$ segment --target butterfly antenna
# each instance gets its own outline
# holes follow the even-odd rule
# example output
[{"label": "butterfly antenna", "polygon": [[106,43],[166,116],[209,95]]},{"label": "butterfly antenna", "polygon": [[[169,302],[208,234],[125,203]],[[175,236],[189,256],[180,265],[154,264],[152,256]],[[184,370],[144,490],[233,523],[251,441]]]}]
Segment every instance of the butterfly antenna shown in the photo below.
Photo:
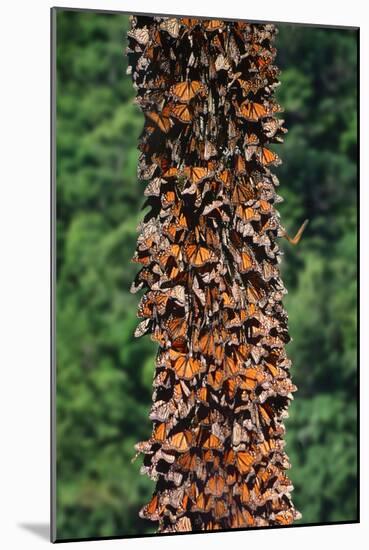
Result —
[{"label": "butterfly antenna", "polygon": [[286,231],[285,231],[283,235],[291,244],[296,245],[298,244],[307,225],[309,221],[310,220],[306,219],[301,226],[294,237],[292,238],[290,237]]},{"label": "butterfly antenna", "polygon": [[131,459],[131,463],[134,463],[140,454],[141,453],[137,452],[136,453]]}]

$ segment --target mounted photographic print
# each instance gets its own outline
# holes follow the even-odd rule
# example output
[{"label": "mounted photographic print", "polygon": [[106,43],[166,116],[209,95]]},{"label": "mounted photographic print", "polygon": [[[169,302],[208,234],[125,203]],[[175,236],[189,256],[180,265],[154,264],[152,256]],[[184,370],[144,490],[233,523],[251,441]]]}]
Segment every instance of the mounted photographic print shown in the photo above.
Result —
[{"label": "mounted photographic print", "polygon": [[52,190],[53,200],[52,513],[52,541],[69,541],[358,522],[357,258],[358,162],[357,150],[358,28],[281,23],[209,18],[52,8]]}]

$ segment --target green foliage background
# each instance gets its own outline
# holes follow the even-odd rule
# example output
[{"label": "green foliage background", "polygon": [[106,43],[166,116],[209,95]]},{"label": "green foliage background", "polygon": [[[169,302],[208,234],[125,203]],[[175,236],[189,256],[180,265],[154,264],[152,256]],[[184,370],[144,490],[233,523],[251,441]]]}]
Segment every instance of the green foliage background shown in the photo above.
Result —
[{"label": "green foliage background", "polygon": [[[137,322],[136,313],[138,298],[128,292],[137,268],[130,260],[136,245],[136,226],[142,217],[143,187],[136,177],[137,140],[143,124],[143,115],[132,102],[134,92],[130,77],[125,74],[127,62],[124,53],[128,16],[81,12],[64,10],[57,17],[57,539],[153,533],[154,525],[137,517],[138,509],[150,499],[153,483],[139,472],[141,457],[133,463],[134,443],[150,435],[149,413],[155,347],[148,337],[136,340],[132,335]],[[283,224],[293,233],[306,217],[311,221],[298,248],[284,244],[283,276],[289,292],[285,300],[293,340],[288,349],[294,365],[292,375],[298,387],[287,424],[287,449],[293,466],[290,475],[295,486],[294,501],[303,516],[301,523],[355,520],[356,512],[356,177],[356,32],[279,24],[277,63],[283,71],[278,94],[289,131],[284,144],[278,150],[284,162],[277,172],[281,184],[280,193],[285,201],[280,206]]]}]

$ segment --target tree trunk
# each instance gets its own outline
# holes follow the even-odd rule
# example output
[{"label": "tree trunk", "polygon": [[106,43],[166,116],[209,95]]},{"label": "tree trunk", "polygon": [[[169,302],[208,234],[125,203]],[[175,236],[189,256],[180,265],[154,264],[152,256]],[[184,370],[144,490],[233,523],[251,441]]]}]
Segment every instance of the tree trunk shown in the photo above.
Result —
[{"label": "tree trunk", "polygon": [[153,386],[153,403],[150,414],[153,423],[152,438],[135,446],[145,456],[141,470],[157,482],[152,500],[139,511],[141,516],[158,522],[158,532],[208,530],[291,524],[299,516],[290,499],[291,484],[285,472],[290,465],[284,449],[284,419],[295,388],[291,381],[285,345],[289,341],[287,315],[281,303],[286,291],[280,278],[279,265],[281,254],[276,239],[286,234],[274,205],[281,200],[275,192],[278,181],[268,168],[281,162],[267,144],[283,141],[283,121],[274,116],[282,110],[273,97],[280,73],[273,63],[276,51],[272,44],[277,29],[272,25],[240,22],[132,16],[128,53],[137,102],[145,115],[145,125],[140,141],[139,178],[147,183],[144,193],[150,210],[141,225],[134,261],[142,265],[131,290],[145,289],[137,313],[142,318],[135,336],[151,333],[151,338],[159,344]]}]

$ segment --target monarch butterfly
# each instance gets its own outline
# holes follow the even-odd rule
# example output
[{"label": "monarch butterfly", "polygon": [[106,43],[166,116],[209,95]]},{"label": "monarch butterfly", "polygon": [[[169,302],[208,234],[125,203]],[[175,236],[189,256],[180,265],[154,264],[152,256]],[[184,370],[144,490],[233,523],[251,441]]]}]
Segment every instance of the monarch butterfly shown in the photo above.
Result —
[{"label": "monarch butterfly", "polygon": [[138,317],[151,317],[153,312],[153,303],[146,294],[141,298],[141,300],[138,307]]},{"label": "monarch butterfly", "polygon": [[164,193],[163,192],[161,198],[162,206],[165,208],[170,205],[175,203],[176,197],[176,196],[174,191],[168,191]]},{"label": "monarch butterfly", "polygon": [[201,453],[201,458],[204,462],[208,463],[212,463],[214,460],[214,454],[212,450],[208,449],[209,450],[202,450]]},{"label": "monarch butterfly", "polygon": [[[156,28],[155,30],[152,34],[151,37],[153,44],[156,48],[158,46],[162,47],[162,42],[161,38],[160,33]],[[146,55],[146,49],[145,51],[145,57]]]},{"label": "monarch butterfly", "polygon": [[223,29],[225,25],[224,21],[213,19],[215,20],[203,21],[204,29],[210,32],[218,30]]},{"label": "monarch butterfly", "polygon": [[168,220],[163,224],[162,229],[163,235],[165,235],[169,237],[171,241],[174,241],[177,233],[177,229],[181,229],[182,228],[178,227],[176,223],[172,223],[170,222],[172,221]]},{"label": "monarch butterfly", "polygon": [[199,267],[204,265],[209,262],[214,262],[217,260],[217,256],[211,250],[200,244],[186,244],[184,249],[188,262],[195,267]]},{"label": "monarch butterfly", "polygon": [[213,287],[207,286],[205,290],[205,304],[207,308],[211,310],[215,307],[216,308],[218,308],[218,300],[219,292],[217,287]]},{"label": "monarch butterfly", "polygon": [[253,368],[246,368],[244,372],[240,375],[241,381],[239,387],[244,390],[254,390],[258,384],[259,384],[264,380],[263,376],[259,373],[257,369]]},{"label": "monarch butterfly", "polygon": [[260,417],[261,417],[263,423],[269,426],[271,423],[273,416],[273,410],[271,406],[266,403],[262,404],[264,405],[260,404],[257,405]]},{"label": "monarch butterfly", "polygon": [[183,26],[187,27],[188,30],[192,30],[195,26],[199,24],[199,20],[195,18],[182,18],[181,17],[180,22]]},{"label": "monarch butterfly", "polygon": [[214,354],[215,347],[214,336],[213,332],[206,329],[204,333],[199,337],[198,344],[198,348],[204,355],[211,356]]},{"label": "monarch butterfly", "polygon": [[179,30],[180,28],[178,19],[174,18],[170,18],[162,22],[159,26],[160,29],[166,31],[171,37],[176,38],[179,36]]},{"label": "monarch butterfly", "polygon": [[245,221],[245,222],[258,221],[260,220],[260,214],[255,209],[251,207],[247,207],[241,204],[239,204],[236,209],[235,212],[236,216]]},{"label": "monarch butterfly", "polygon": [[275,33],[275,29],[274,26],[270,24],[267,24],[262,27],[257,28],[257,39],[261,42],[272,39]]},{"label": "monarch butterfly", "polygon": [[220,70],[228,71],[231,67],[230,61],[229,60],[225,55],[221,54],[219,54],[215,61],[215,67],[216,71],[222,71]]},{"label": "monarch butterfly", "polygon": [[166,435],[166,424],[164,423],[159,423],[155,428],[153,432],[152,438],[157,441],[162,441],[165,439]]},{"label": "monarch butterfly", "polygon": [[[226,38],[228,38],[227,43],[227,52],[230,59],[232,59],[234,66],[238,66],[241,59],[241,53],[240,48],[238,42],[237,44],[236,36],[232,33]],[[229,75],[231,79],[232,84],[237,79],[240,74],[240,71],[236,72],[231,75]]]},{"label": "monarch butterfly", "polygon": [[178,464],[179,464],[184,471],[190,471],[194,470],[197,461],[196,454],[190,451],[186,451],[186,452],[180,455],[177,459]]},{"label": "monarch butterfly", "polygon": [[226,489],[226,487],[225,480],[219,475],[213,475],[207,482],[204,489],[205,493],[209,494],[215,497],[221,497]]},{"label": "monarch butterfly", "polygon": [[273,56],[272,55],[268,55],[264,52],[263,54],[262,52],[256,60],[256,63],[259,69],[264,68],[269,65],[272,61],[273,60]]},{"label": "monarch butterfly", "polygon": [[259,162],[260,162],[264,165],[275,164],[275,165],[280,164],[280,160],[277,154],[276,154],[272,151],[264,147],[262,147],[258,149],[258,151],[257,155]]},{"label": "monarch butterfly", "polygon": [[145,251],[141,252],[136,252],[132,259],[132,262],[137,263],[144,264],[142,265],[147,265],[149,264],[151,259],[150,255],[148,251]]},{"label": "monarch butterfly", "polygon": [[170,373],[167,369],[157,373],[154,379],[153,385],[156,387],[160,386],[167,387],[168,387],[168,383],[169,385],[171,381]]},{"label": "monarch butterfly", "polygon": [[246,483],[242,483],[239,491],[241,503],[244,504],[245,504],[249,503],[250,497],[250,492]]},{"label": "monarch butterfly", "polygon": [[199,184],[200,183],[205,179],[213,175],[213,173],[209,168],[203,167],[198,167],[188,166],[184,168],[184,175],[189,179],[191,183],[195,184]]},{"label": "monarch butterfly", "polygon": [[157,401],[153,406],[149,416],[150,416],[150,419],[155,420],[162,422],[167,421],[169,417],[173,414],[176,409],[175,403],[171,402]]},{"label": "monarch butterfly", "polygon": [[257,304],[258,302],[262,300],[265,294],[263,290],[258,285],[256,280],[252,281],[250,278],[248,282],[249,283],[246,290],[247,300],[253,304]]},{"label": "monarch butterfly", "polygon": [[282,126],[285,120],[279,119],[270,119],[268,120],[263,122],[263,129],[265,132],[265,136],[269,138],[271,138],[275,136],[278,131],[283,132],[281,133],[285,133],[288,131]]},{"label": "monarch butterfly", "polygon": [[265,85],[265,81],[264,80],[259,78],[255,78],[250,80],[244,80],[238,77],[237,81],[246,96],[251,92],[255,94]]},{"label": "monarch butterfly", "polygon": [[236,305],[236,303],[232,295],[228,292],[224,291],[221,295],[221,298],[223,307],[228,308],[234,309]]},{"label": "monarch butterfly", "polygon": [[148,166],[143,166],[139,165],[137,173],[138,173],[138,178],[142,180],[150,180],[153,176],[158,166],[154,163]]},{"label": "monarch butterfly", "polygon": [[151,322],[151,319],[145,319],[144,321],[140,322],[136,329],[135,328],[134,336],[136,337],[140,337],[147,333],[149,331]]},{"label": "monarch butterfly", "polygon": [[213,46],[224,54],[224,47],[221,39],[222,35],[221,34],[218,34],[214,35],[211,41],[211,43]]},{"label": "monarch butterfly", "polygon": [[204,149],[202,154],[204,159],[207,160],[208,160],[212,157],[217,155],[218,152],[217,149],[214,144],[207,140],[205,142]]},{"label": "monarch butterfly", "polygon": [[255,145],[259,144],[259,140],[258,136],[254,133],[250,134],[246,134],[244,140],[244,145],[248,146],[249,145]]},{"label": "monarch butterfly", "polygon": [[225,311],[223,315],[224,326],[228,329],[230,328],[231,329],[235,327],[240,327],[243,323],[244,319],[242,319],[240,313],[237,311]]},{"label": "monarch butterfly", "polygon": [[256,122],[260,119],[268,116],[268,113],[264,106],[258,103],[250,101],[243,102],[238,108],[237,111],[238,116],[242,117],[249,121]]},{"label": "monarch butterfly", "polygon": [[177,285],[168,290],[168,292],[169,296],[179,304],[182,305],[184,304],[186,295],[184,286],[178,285]]},{"label": "monarch butterfly", "polygon": [[144,193],[145,196],[158,196],[160,195],[161,187],[162,183],[166,183],[165,180],[161,180],[160,178],[155,178],[149,182],[146,187]]},{"label": "monarch butterfly", "polygon": [[197,359],[187,356],[179,356],[173,364],[173,367],[178,377],[186,380],[190,380],[200,372],[201,368],[201,362]]},{"label": "monarch butterfly", "polygon": [[238,361],[240,362],[244,362],[249,357],[252,346],[248,344],[241,344],[238,346],[236,346],[234,352]]},{"label": "monarch butterfly", "polygon": [[209,435],[205,436],[200,444],[201,448],[204,449],[220,449],[222,445],[220,439],[216,436],[215,435],[210,433]]},{"label": "monarch butterfly", "polygon": [[228,397],[230,400],[233,399],[236,393],[238,387],[235,379],[233,378],[228,378],[225,382],[224,384]]},{"label": "monarch butterfly", "polygon": [[228,466],[232,466],[233,469],[234,467],[236,456],[234,451],[231,446],[230,448],[228,448],[224,454],[224,463]]},{"label": "monarch butterfly", "polygon": [[155,112],[156,111],[146,113],[146,116],[154,122],[159,128],[163,133],[168,133],[172,125],[171,121],[170,116],[171,111],[170,106],[167,105],[162,111],[161,113]]},{"label": "monarch butterfly", "polygon": [[192,440],[192,433],[188,430],[186,431],[177,433],[168,438],[164,445],[165,448],[174,450],[181,453],[188,451],[191,446]]},{"label": "monarch butterfly", "polygon": [[261,199],[257,202],[259,202],[259,207],[261,211],[261,213],[265,214],[270,212],[272,210],[272,206],[271,205],[268,201]]},{"label": "monarch butterfly", "polygon": [[169,334],[171,338],[175,339],[176,338],[185,336],[187,329],[187,322],[185,317],[177,317],[171,316],[165,323],[164,325]]},{"label": "monarch butterfly", "polygon": [[213,416],[210,411],[209,413],[205,416],[202,416],[201,419],[202,420],[198,423],[202,426],[209,427],[213,424],[214,421]]},{"label": "monarch butterfly", "polygon": [[260,76],[263,78],[270,80],[276,79],[280,73],[280,70],[275,66],[271,65],[267,65],[265,66],[260,68],[259,71]]},{"label": "monarch butterfly", "polygon": [[270,150],[264,147],[252,146],[248,146],[245,150],[246,160],[250,160],[253,155],[255,155],[257,159],[262,165],[266,166],[270,164],[276,164],[274,165],[280,164],[280,160],[277,154]]},{"label": "monarch butterfly", "polygon": [[205,513],[209,512],[212,508],[212,502],[211,497],[204,494],[205,493],[200,493],[193,504],[192,503],[191,510],[192,512],[196,512],[196,511]]},{"label": "monarch butterfly", "polygon": [[182,122],[187,123],[191,122],[192,118],[192,114],[188,105],[184,104],[173,104],[170,108],[170,112],[171,116],[176,118]]},{"label": "monarch butterfly", "polygon": [[170,167],[163,171],[162,176],[164,178],[168,178],[177,177],[179,174],[179,170],[175,167]]},{"label": "monarch butterfly", "polygon": [[149,39],[149,31],[146,26],[144,27],[139,29],[139,28],[134,29],[127,32],[127,35],[132,38],[136,40],[139,44],[145,45],[148,43]]},{"label": "monarch butterfly", "polygon": [[255,192],[251,183],[244,179],[240,179],[236,181],[233,189],[231,198],[231,202],[236,205],[246,202],[255,198]]},{"label": "monarch butterfly", "polygon": [[283,369],[279,369],[269,362],[267,361],[266,360],[263,364],[265,365],[273,377],[277,377],[281,370],[286,376],[285,370],[284,372]]},{"label": "monarch butterfly", "polygon": [[237,176],[241,175],[246,174],[247,170],[246,169],[246,165],[244,157],[240,155],[236,155],[234,165],[235,163],[234,169]]},{"label": "monarch butterfly", "polygon": [[155,521],[159,520],[161,509],[161,507],[159,507],[159,499],[157,494],[155,494],[147,505],[142,508],[139,512],[139,516],[144,519],[149,518]]},{"label": "monarch butterfly", "polygon": [[234,24],[235,29],[239,30],[240,31],[250,31],[251,27],[250,28],[250,24],[244,21],[235,21]]},{"label": "monarch butterfly", "polygon": [[[235,484],[237,480],[237,474],[236,470],[233,466],[228,466],[226,472],[226,481],[227,485],[231,487],[231,486]],[[233,488],[233,493],[235,492]]]},{"label": "monarch butterfly", "polygon": [[162,89],[166,87],[167,81],[167,77],[164,76],[166,75],[159,75],[153,80],[147,82],[146,85],[147,89],[150,90]]},{"label": "monarch butterfly", "polygon": [[187,516],[182,516],[175,524],[175,531],[182,532],[192,531],[192,526],[191,519]]},{"label": "monarch butterfly", "polygon": [[232,179],[231,172],[232,171],[225,169],[227,170],[222,170],[217,176],[216,174],[216,179],[223,183],[224,185],[228,187],[230,184]]},{"label": "monarch butterfly", "polygon": [[249,526],[254,524],[254,518],[246,508],[240,509],[237,505],[236,512],[230,517],[232,518],[231,525],[232,528],[238,528],[246,526]]},{"label": "monarch butterfly", "polygon": [[205,90],[204,85],[199,81],[183,81],[170,87],[170,93],[174,98],[183,103],[187,103],[198,94]]},{"label": "monarch butterfly", "polygon": [[[278,524],[285,525],[291,524],[295,518],[296,517],[294,515],[291,510],[287,510],[279,513],[275,515],[275,520]],[[299,517],[298,517],[295,519],[299,519]],[[298,515],[301,517],[301,514]]]},{"label": "monarch butterfly", "polygon": [[151,335],[151,340],[154,342],[158,343],[160,346],[164,347],[166,343],[166,336],[164,332],[157,327],[155,327],[155,328]]},{"label": "monarch butterfly", "polygon": [[181,252],[181,248],[179,244],[173,243],[164,250],[160,251],[157,256],[157,259],[161,266],[165,267],[167,264],[170,258],[174,258],[176,261],[180,261],[182,257]]},{"label": "monarch butterfly", "polygon": [[254,456],[248,452],[244,451],[239,451],[236,455],[236,462],[238,469],[242,475],[243,474],[248,473],[254,463]]},{"label": "monarch butterfly", "polygon": [[180,379],[180,382],[178,382],[174,385],[173,392],[173,400],[177,402],[181,402],[186,396],[187,398],[189,394],[190,395],[191,391],[184,385],[184,381]]},{"label": "monarch butterfly", "polygon": [[226,376],[233,376],[238,373],[239,366],[238,365],[235,360],[233,356],[229,356],[225,355],[223,367],[225,372]]},{"label": "monarch butterfly", "polygon": [[240,257],[239,260],[239,268],[241,273],[245,273],[254,268],[254,263],[251,255],[246,251],[241,251]]},{"label": "monarch butterfly", "polygon": [[215,345],[214,355],[214,359],[215,363],[219,365],[222,363],[224,355],[224,346],[219,344],[220,345]]}]

